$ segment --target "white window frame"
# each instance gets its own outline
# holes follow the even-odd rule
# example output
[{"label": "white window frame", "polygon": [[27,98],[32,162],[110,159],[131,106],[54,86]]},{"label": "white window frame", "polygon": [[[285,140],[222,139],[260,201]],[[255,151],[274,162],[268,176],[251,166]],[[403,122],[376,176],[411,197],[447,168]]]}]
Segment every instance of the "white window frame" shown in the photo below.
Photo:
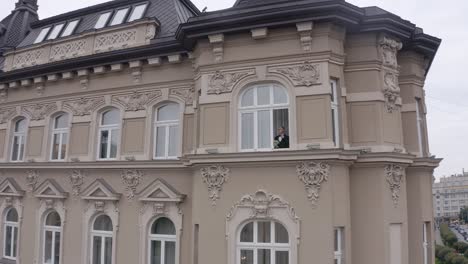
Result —
[{"label": "white window frame", "polygon": [[52,29],[47,38],[47,40],[52,40],[57,39],[60,35],[65,26],[65,23],[62,23],[54,25]]},{"label": "white window frame", "polygon": [[338,227],[334,229],[334,238],[337,242],[337,248],[334,248],[334,259],[336,264],[344,264],[345,260],[344,262],[344,228],[342,227]]},{"label": "white window frame", "polygon": [[332,121],[332,130],[335,147],[339,147],[341,143],[340,142],[340,136],[339,107],[338,85],[338,81],[335,79],[330,79],[331,91],[331,99]]},{"label": "white window frame", "polygon": [[[12,127],[13,134],[11,144],[10,162],[23,162],[25,157],[26,147],[26,137],[28,130],[28,122],[25,117],[17,120],[13,123],[13,129]],[[15,145],[14,146],[15,138],[19,136],[19,143],[18,145],[20,149],[22,144],[24,145],[22,152],[21,153],[19,148],[18,153],[16,159],[17,160],[13,160],[13,156]],[[16,132],[16,126],[18,122],[24,120],[25,124],[26,124],[25,127],[24,131]]]},{"label": "white window frame", "polygon": [[415,98],[416,102],[416,120],[417,124],[418,142],[419,152],[419,156],[422,157],[424,156],[423,143],[422,126],[423,118],[422,118],[420,109],[421,103],[421,99],[419,98]]},{"label": "white window frame", "polygon": [[[147,10],[148,4],[149,3],[141,3],[143,4],[138,4],[134,6],[133,7],[131,12],[128,18],[127,22],[132,22],[136,20],[141,19],[145,14]],[[132,18],[135,12],[136,8],[138,8],[139,7],[143,7],[143,9],[139,17]]]},{"label": "white window frame", "polygon": [[[113,12],[112,11],[108,11],[108,12],[101,13],[98,18],[94,26],[94,29],[101,29],[107,26],[107,24],[108,24]],[[102,25],[97,24],[101,21],[101,20],[102,17],[106,16],[108,17],[106,18],[105,18],[102,24]]]},{"label": "white window frame", "polygon": [[[109,26],[115,26],[120,25],[124,23],[125,23],[126,19],[128,18],[128,14],[130,10],[130,7],[126,7],[118,9],[114,12],[114,13],[109,23]],[[114,21],[116,21],[116,17],[119,13],[120,12],[124,12],[124,15],[121,21],[117,22]]]},{"label": "white window frame", "polygon": [[[112,249],[111,256],[107,256],[111,258],[111,263],[113,263],[114,239],[114,233],[112,229],[112,231],[94,230],[94,225],[97,218],[106,214],[100,214],[95,217],[93,222],[92,223],[91,227],[90,240],[90,264],[93,264],[94,255],[94,238],[97,237],[101,239],[101,264],[105,264],[105,254],[106,238],[111,238],[112,245]],[[113,222],[112,224],[112,220],[109,216],[105,215],[110,219],[113,228],[114,230]]]},{"label": "white window frame", "polygon": [[430,222],[424,222],[423,225],[423,258],[424,264],[429,264],[429,256],[428,258],[429,250],[429,234]]},{"label": "white window frame", "polygon": [[[57,115],[53,118],[52,127],[51,141],[50,160],[53,161],[64,161],[66,158],[69,146],[70,134],[69,136],[70,125],[69,127],[70,119],[70,115],[67,113],[63,113],[58,115]],[[58,117],[65,115],[66,115],[68,119],[67,122],[67,127],[65,128],[55,128]],[[55,144],[54,139],[55,135],[59,135],[59,147],[58,158],[53,160],[54,142]],[[65,151],[64,157],[61,157],[61,153],[62,153],[61,149],[63,148],[64,143],[66,144],[67,148]],[[63,138],[66,133],[67,137],[67,139],[65,143],[63,140]]]},{"label": "white window frame", "polygon": [[61,36],[62,37],[66,37],[72,35],[75,31],[80,22],[80,19],[76,19],[68,22],[64,30],[62,31]]},{"label": "white window frame", "polygon": [[[63,239],[62,235],[63,219],[61,218],[61,225],[59,226],[50,226],[46,225],[46,221],[48,216],[55,211],[50,211],[45,215],[44,220],[42,236],[42,250],[41,263],[46,264],[58,264],[62,263],[62,247]],[[52,232],[52,244],[51,242],[52,248],[51,246],[52,251],[51,253],[52,259],[52,263],[46,263],[45,260],[46,253],[45,249],[46,241],[46,232]],[[58,263],[54,263],[55,261],[54,256],[55,258],[55,242],[57,232],[59,234],[60,238],[59,258],[59,262]],[[56,213],[61,217],[60,215],[57,211]]]},{"label": "white window frame", "polygon": [[[239,98],[238,131],[239,138],[238,147],[241,152],[264,151],[268,151],[279,150],[274,148],[273,144],[274,138],[273,134],[271,134],[270,147],[268,148],[258,148],[258,112],[263,111],[270,111],[270,129],[271,133],[274,133],[273,114],[274,110],[281,110],[288,109],[288,126],[287,131],[290,132],[291,120],[291,113],[289,95],[286,88],[280,85],[274,84],[258,84],[250,87],[246,89],[241,93]],[[242,115],[252,113],[253,113],[253,122],[254,129],[253,133],[254,137],[254,148],[250,149],[242,149]],[[258,105],[258,92],[257,92],[260,87],[267,87],[268,85],[270,92],[270,104],[266,105]],[[283,89],[286,94],[287,98],[287,103],[281,104],[274,104],[274,87],[279,87],[277,88]],[[254,92],[253,95],[253,106],[242,106],[243,97],[247,91],[251,90],[252,88]],[[291,148],[291,137],[290,139],[290,150]]]},{"label": "white window frame", "polygon": [[[288,263],[292,263],[291,260],[291,247],[289,237],[289,232],[285,226],[281,224],[288,232],[288,243],[275,243],[276,233],[275,234],[276,226],[277,221],[266,220],[255,220],[245,223],[238,231],[237,237],[236,258],[236,264],[241,264],[241,250],[249,250],[253,251],[253,264],[257,264],[258,258],[258,249],[270,250],[270,264],[276,264],[276,251],[284,252],[288,252]],[[264,243],[258,242],[258,222],[270,222],[270,243]],[[253,242],[240,242],[240,235],[245,226],[253,222]]]},{"label": "white window frame", "polygon": [[[176,253],[175,259],[177,259],[178,246],[177,243],[178,243],[177,239],[177,231],[176,227],[174,223],[170,218],[166,217],[159,217],[151,223],[149,230],[148,247],[148,263],[151,263],[151,249],[152,243],[153,241],[157,241],[161,242],[161,263],[165,263],[166,258],[165,257],[165,248],[166,242],[174,242],[175,246],[175,255]],[[165,218],[169,219],[172,223],[176,232],[176,234],[172,235],[152,234],[151,233],[151,228],[153,224],[161,218]]]},{"label": "white window frame", "polygon": [[[177,103],[171,103],[173,102],[158,106],[154,112],[154,126],[153,140],[154,144],[153,155],[153,159],[158,160],[162,160],[177,159],[180,154],[180,149],[182,144],[181,140],[182,130],[180,119],[180,105]],[[174,104],[178,106],[179,112],[177,113],[178,119],[174,120],[158,121],[158,115],[159,109],[170,104]],[[178,144],[177,152],[176,156],[169,156],[170,131],[170,127],[178,126],[179,134],[177,138]],[[162,126],[165,130],[165,155],[160,157],[157,156],[157,132],[158,128],[162,128]]]},{"label": "white window frame", "polygon": [[[100,114],[99,123],[98,138],[97,155],[97,159],[102,161],[111,160],[116,160],[119,156],[121,136],[121,132],[122,116],[119,109],[115,108],[116,109],[105,109],[107,110],[101,112]],[[105,125],[102,124],[103,120],[103,117],[106,112],[112,111],[114,110],[119,112],[119,121],[117,124]],[[103,131],[108,131],[107,150],[107,154],[106,158],[101,158],[101,135]],[[112,136],[113,131],[118,131],[119,135],[117,139],[117,144],[116,157],[112,158],[110,156]]]},{"label": "white window frame", "polygon": [[[12,260],[16,260],[18,255],[18,251],[19,229],[19,214],[15,207],[10,207],[6,212],[4,216],[4,236],[3,243],[4,241],[3,250],[3,257],[6,259]],[[7,229],[8,227],[12,228],[12,235],[10,243],[11,244],[11,248],[9,254],[8,256],[6,250],[7,239],[6,235],[7,233]],[[18,222],[12,222],[7,220],[7,217],[11,210],[16,210],[16,211],[18,218]],[[13,250],[16,246],[16,255],[14,255],[14,250]],[[15,233],[16,235],[16,242],[15,239]]]},{"label": "white window frame", "polygon": [[49,27],[43,28],[41,30],[39,34],[36,38],[33,44],[37,44],[43,42],[45,40],[51,29],[50,25]]}]

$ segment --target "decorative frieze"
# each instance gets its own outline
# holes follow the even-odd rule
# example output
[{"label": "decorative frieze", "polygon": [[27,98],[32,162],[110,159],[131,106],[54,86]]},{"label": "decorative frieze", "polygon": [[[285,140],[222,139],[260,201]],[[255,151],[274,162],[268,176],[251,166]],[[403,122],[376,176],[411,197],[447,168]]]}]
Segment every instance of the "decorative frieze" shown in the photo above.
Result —
[{"label": "decorative frieze", "polygon": [[36,49],[32,50],[19,54],[15,55],[12,67],[11,66],[12,70],[28,67],[34,66],[38,64],[41,64],[43,57],[44,53],[45,55],[44,49],[40,48],[41,49]]},{"label": "decorative frieze", "polygon": [[69,176],[70,183],[72,187],[72,194],[75,196],[79,196],[81,192],[81,189],[84,183],[84,178],[85,178],[87,174],[85,171],[76,169],[74,169],[70,171]]},{"label": "decorative frieze", "polygon": [[56,104],[38,104],[36,105],[35,105],[23,107],[23,111],[24,111],[30,116],[30,120],[36,121],[45,119],[46,115],[47,115],[55,110],[56,110],[57,106]]},{"label": "decorative frieze", "polygon": [[51,62],[55,61],[59,61],[67,59],[75,58],[81,56],[88,55],[86,54],[90,52],[88,51],[87,53],[88,45],[88,39],[80,39],[78,40],[64,43],[52,46],[50,54],[50,60]]},{"label": "decorative frieze", "polygon": [[405,170],[402,166],[394,164],[390,164],[385,167],[385,169],[386,179],[390,190],[392,195],[392,199],[396,208],[397,204],[398,206],[398,203],[400,195],[401,186],[403,181]]},{"label": "decorative frieze", "polygon": [[76,100],[70,101],[64,103],[64,108],[66,108],[70,109],[73,113],[73,114],[77,116],[81,116],[90,115],[92,112],[94,110],[99,106],[104,104],[104,98],[100,97],[98,98],[81,98]]},{"label": "decorative frieze", "polygon": [[39,179],[39,172],[36,170],[28,170],[26,173],[26,183],[28,187],[28,191],[30,192],[34,192]]},{"label": "decorative frieze", "polygon": [[209,193],[209,197],[212,202],[212,205],[215,206],[218,199],[220,199],[220,193],[222,190],[224,183],[228,182],[230,170],[221,165],[211,165],[213,166],[206,167],[201,169],[201,175],[204,182],[207,186]]},{"label": "decorative frieze", "polygon": [[94,48],[97,53],[108,51],[112,51],[112,50],[125,48],[136,42],[137,29],[126,29],[128,30],[114,32],[97,36],[95,40]]},{"label": "decorative frieze", "polygon": [[384,65],[389,67],[396,68],[398,67],[397,59],[397,55],[398,51],[402,49],[403,46],[401,42],[390,38],[386,36],[383,36],[380,41],[380,51],[382,60]]},{"label": "decorative frieze", "polygon": [[172,90],[171,88],[169,94],[173,96],[177,97],[185,101],[186,105],[193,105],[194,97],[194,88],[173,88]]},{"label": "decorative frieze", "polygon": [[139,184],[140,184],[143,177],[143,173],[139,170],[135,170],[134,169],[130,170],[126,170],[122,171],[121,175],[122,181],[125,187],[127,193],[126,194],[128,200],[132,200],[135,196],[136,190]]},{"label": "decorative frieze", "polygon": [[299,65],[287,66],[273,67],[269,69],[269,72],[282,74],[283,75],[290,79],[292,83],[296,86],[305,86],[309,87],[315,85],[321,84],[320,77],[320,64],[314,64],[308,61],[306,61]]},{"label": "decorative frieze", "polygon": [[307,192],[307,196],[313,207],[316,207],[319,200],[320,194],[320,190],[323,183],[327,181],[330,173],[330,165],[320,162],[319,163],[313,162],[303,162],[298,164],[296,168],[299,179],[305,186]]},{"label": "decorative frieze", "polygon": [[233,88],[238,81],[246,76],[253,73],[249,72],[236,72],[230,73],[226,72],[216,71],[215,74],[211,75],[210,77],[207,94],[215,94],[228,93],[232,92]]},{"label": "decorative frieze", "polygon": [[14,108],[4,108],[0,109],[0,124],[2,124],[8,122],[16,113],[16,109]]},{"label": "decorative frieze", "polygon": [[159,90],[154,90],[156,91],[148,92],[136,92],[136,91],[131,94],[127,95],[121,95],[115,96],[114,95],[113,100],[124,107],[125,111],[137,111],[144,110],[148,103],[149,103],[158,98],[162,96],[162,92]]}]

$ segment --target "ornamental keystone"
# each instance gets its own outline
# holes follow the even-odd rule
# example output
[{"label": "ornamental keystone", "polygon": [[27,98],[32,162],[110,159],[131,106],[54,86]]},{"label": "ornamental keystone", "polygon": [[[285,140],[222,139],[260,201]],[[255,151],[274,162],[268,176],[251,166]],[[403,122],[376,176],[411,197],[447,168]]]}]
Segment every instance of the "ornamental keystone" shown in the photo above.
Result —
[{"label": "ornamental keystone", "polygon": [[220,193],[225,182],[227,182],[229,178],[229,174],[230,170],[220,165],[211,165],[213,166],[206,167],[201,169],[201,175],[204,181],[208,188],[209,193],[209,197],[212,201],[212,206],[215,206],[218,199],[220,199]]}]

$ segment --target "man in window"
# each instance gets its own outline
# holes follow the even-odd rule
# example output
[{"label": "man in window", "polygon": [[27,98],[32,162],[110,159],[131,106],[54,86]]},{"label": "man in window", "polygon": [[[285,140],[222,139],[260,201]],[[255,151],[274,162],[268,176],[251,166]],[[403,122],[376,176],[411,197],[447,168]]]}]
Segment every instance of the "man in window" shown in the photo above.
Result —
[{"label": "man in window", "polygon": [[284,132],[286,131],[284,126],[282,126],[278,128],[278,135],[275,137],[274,142],[275,149],[289,148],[289,136]]}]

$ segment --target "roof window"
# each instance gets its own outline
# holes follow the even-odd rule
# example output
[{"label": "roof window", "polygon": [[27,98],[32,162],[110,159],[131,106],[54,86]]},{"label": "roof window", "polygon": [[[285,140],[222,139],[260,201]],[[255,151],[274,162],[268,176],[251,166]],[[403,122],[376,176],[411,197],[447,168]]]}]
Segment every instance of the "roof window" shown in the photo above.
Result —
[{"label": "roof window", "polygon": [[65,29],[62,33],[61,37],[64,37],[69,36],[74,33],[75,30],[78,25],[80,20],[76,19],[78,20],[69,21]]},{"label": "roof window", "polygon": [[145,13],[147,6],[146,2],[145,4],[138,5],[134,7],[130,16],[128,20],[128,22],[131,22],[142,18],[144,13]]},{"label": "roof window", "polygon": [[43,28],[40,33],[37,37],[35,41],[34,40],[34,44],[36,44],[42,42],[45,38],[49,32],[51,28],[52,27],[45,27],[47,28]]},{"label": "roof window", "polygon": [[127,8],[121,9],[115,12],[114,16],[110,24],[110,26],[118,25],[123,23],[126,17],[129,10],[128,6]]},{"label": "roof window", "polygon": [[99,29],[105,27],[112,13],[112,11],[108,12],[107,12],[100,15],[98,21],[96,23],[94,28],[97,29]]},{"label": "roof window", "polygon": [[56,39],[59,35],[65,24],[66,23],[60,23],[62,24],[58,24],[54,26],[51,32],[47,38],[47,40],[49,40]]}]

